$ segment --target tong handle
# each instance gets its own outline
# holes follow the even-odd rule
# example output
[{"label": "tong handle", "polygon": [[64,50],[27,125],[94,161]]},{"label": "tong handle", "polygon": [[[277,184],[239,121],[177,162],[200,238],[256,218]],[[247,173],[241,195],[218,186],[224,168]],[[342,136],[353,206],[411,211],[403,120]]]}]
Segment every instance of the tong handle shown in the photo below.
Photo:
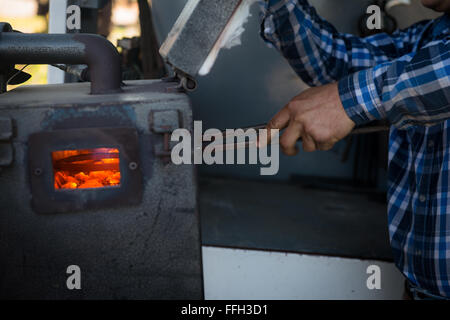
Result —
[{"label": "tong handle", "polygon": [[[349,135],[359,135],[380,132],[386,132],[390,130],[390,126],[384,125],[377,126],[373,126],[359,127],[354,129]],[[252,145],[257,145],[257,141],[247,141],[243,142],[234,142],[229,144],[225,143],[222,144],[223,150],[236,149],[244,148],[248,148]],[[241,128],[244,132],[249,129],[253,129],[257,131],[261,129],[264,129],[268,126],[265,124],[260,124],[262,125],[257,125],[244,128]],[[225,138],[228,136],[226,129],[225,131],[222,131],[222,137]],[[211,137],[208,137],[208,140],[211,140]],[[207,136],[203,136],[204,139]],[[217,149],[220,146],[216,146]]]}]

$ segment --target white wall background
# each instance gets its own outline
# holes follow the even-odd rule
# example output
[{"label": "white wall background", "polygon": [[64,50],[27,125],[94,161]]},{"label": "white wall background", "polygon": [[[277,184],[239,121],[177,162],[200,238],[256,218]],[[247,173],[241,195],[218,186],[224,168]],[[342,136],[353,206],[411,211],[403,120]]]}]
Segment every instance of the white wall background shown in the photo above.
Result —
[{"label": "white wall background", "polygon": [[[260,251],[229,249],[213,247],[203,247],[203,258],[205,298],[210,300],[223,299],[251,300],[264,299],[276,300],[281,299],[291,300],[326,299],[402,299],[404,284],[404,278],[392,263],[331,257]],[[381,269],[381,290],[368,290],[366,283],[369,276],[366,272],[369,265],[378,265]]]}]

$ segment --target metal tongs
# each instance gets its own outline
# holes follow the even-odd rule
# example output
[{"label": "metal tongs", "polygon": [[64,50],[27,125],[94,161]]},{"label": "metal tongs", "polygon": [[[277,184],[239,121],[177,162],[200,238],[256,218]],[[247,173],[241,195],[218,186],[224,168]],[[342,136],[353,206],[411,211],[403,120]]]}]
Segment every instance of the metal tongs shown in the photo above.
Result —
[{"label": "metal tongs", "polygon": [[[258,148],[259,146],[258,142],[259,140],[259,129],[267,129],[267,124],[259,124],[261,125],[249,126],[251,127],[240,128],[244,133],[244,134],[237,134],[235,131],[239,129],[232,129],[232,134],[227,132],[228,130],[221,131],[221,135],[223,143],[215,146],[216,151],[224,150],[228,150],[247,149],[251,147]],[[354,129],[349,135],[358,135],[374,133],[379,132],[386,132],[390,130],[390,126],[384,125],[373,126],[359,127]],[[239,142],[226,143],[226,138],[232,136],[233,136],[239,140],[239,138],[245,138],[245,131],[252,129],[256,131],[256,140],[251,140],[247,141]],[[208,135],[204,134],[202,138],[203,144],[203,148],[208,144],[213,144],[216,139],[218,135],[214,134]],[[273,144],[278,142],[272,142]]]}]

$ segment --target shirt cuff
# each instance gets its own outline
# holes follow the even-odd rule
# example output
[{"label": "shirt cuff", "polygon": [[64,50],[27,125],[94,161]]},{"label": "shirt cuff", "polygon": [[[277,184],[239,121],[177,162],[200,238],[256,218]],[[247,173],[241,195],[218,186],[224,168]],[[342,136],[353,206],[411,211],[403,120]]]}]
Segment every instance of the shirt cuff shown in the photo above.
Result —
[{"label": "shirt cuff", "polygon": [[375,82],[373,69],[367,69],[355,73],[340,80],[338,83],[339,92],[342,104],[347,114],[350,118],[358,126],[363,125],[375,120],[380,120],[386,118],[386,114],[383,108]]}]

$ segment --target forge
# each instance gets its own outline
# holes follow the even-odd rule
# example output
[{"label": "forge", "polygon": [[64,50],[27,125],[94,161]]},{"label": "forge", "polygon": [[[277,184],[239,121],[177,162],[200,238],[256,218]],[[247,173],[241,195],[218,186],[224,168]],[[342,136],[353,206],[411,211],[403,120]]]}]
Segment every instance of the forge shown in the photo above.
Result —
[{"label": "forge", "polygon": [[[23,86],[0,95],[0,299],[203,299],[203,284],[196,179],[193,165],[176,166],[167,161],[171,146],[166,139],[175,129],[184,128],[190,130],[193,124],[190,101],[186,93],[169,90],[175,84],[158,80],[140,80],[121,82],[116,48],[102,38],[94,35],[35,35],[9,32],[13,29],[4,24],[0,36],[0,86],[6,91],[5,72],[20,63],[88,63],[92,82],[53,85]],[[66,284],[68,266],[78,266],[81,273],[81,290],[69,290]]]}]

